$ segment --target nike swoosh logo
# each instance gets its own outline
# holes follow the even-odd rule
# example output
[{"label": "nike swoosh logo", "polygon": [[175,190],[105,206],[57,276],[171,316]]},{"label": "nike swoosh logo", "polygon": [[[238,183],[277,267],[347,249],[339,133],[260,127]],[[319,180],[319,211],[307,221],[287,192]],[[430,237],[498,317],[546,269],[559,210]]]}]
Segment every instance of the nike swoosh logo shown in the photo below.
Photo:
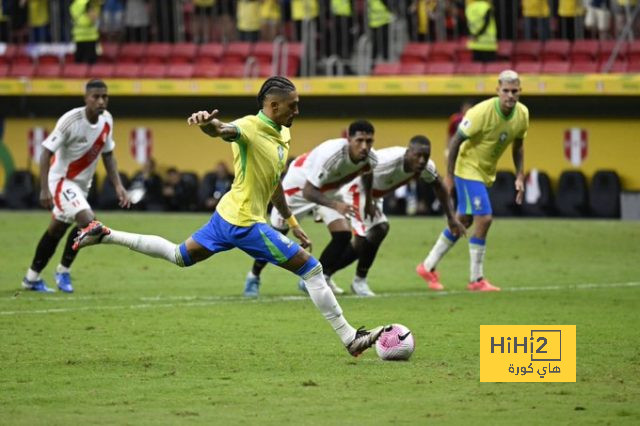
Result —
[{"label": "nike swoosh logo", "polygon": [[408,331],[407,333],[403,335],[399,335],[398,337],[400,341],[404,341],[411,333],[411,331]]}]

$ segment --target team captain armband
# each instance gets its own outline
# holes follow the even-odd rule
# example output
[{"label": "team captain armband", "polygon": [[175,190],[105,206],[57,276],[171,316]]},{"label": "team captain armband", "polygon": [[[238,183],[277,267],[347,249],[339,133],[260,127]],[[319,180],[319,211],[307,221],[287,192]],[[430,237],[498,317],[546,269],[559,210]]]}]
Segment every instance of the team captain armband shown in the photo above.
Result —
[{"label": "team captain armband", "polygon": [[290,216],[290,217],[286,219],[287,223],[290,228],[297,227],[299,227],[299,224],[295,216],[293,215]]}]

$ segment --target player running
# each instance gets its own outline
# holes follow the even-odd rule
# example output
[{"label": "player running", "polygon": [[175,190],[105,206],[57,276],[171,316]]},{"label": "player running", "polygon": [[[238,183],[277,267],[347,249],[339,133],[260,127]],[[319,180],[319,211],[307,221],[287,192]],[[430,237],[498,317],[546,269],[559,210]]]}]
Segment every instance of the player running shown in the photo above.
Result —
[{"label": "player running", "polygon": [[64,114],[58,121],[55,128],[42,144],[43,148],[40,160],[40,179],[41,185],[40,202],[43,207],[52,210],[52,218],[48,228],[40,239],[31,265],[22,281],[22,287],[28,290],[42,292],[54,292],[47,285],[40,274],[54,254],[58,244],[71,224],[76,222],[79,227],[73,227],[68,236],[60,263],[55,271],[55,280],[59,290],[69,293],[74,291],[71,278],[71,265],[77,254],[72,248],[73,243],[81,228],[85,227],[95,219],[95,214],[86,200],[97,165],[98,159],[101,155],[107,172],[107,176],[113,184],[121,207],[129,207],[130,203],[126,191],[121,182],[117,169],[117,163],[113,153],[115,145],[113,138],[113,118],[107,110],[108,100],[107,86],[102,80],[91,80],[86,84],[84,100],[85,106],[72,109]]},{"label": "player running", "polygon": [[408,183],[411,179],[419,178],[432,185],[435,193],[442,205],[448,222],[448,228],[451,233],[457,235],[465,235],[465,227],[454,215],[451,200],[437,173],[435,163],[430,159],[431,147],[429,139],[421,135],[412,137],[407,147],[393,147],[377,150],[378,163],[373,172],[372,194],[375,200],[375,214],[371,217],[367,217],[364,211],[363,196],[365,189],[362,178],[357,178],[340,189],[340,194],[345,202],[352,205],[355,212],[350,218],[354,236],[348,251],[342,253],[338,267],[333,273],[347,266],[357,259],[356,274],[351,285],[351,290],[356,294],[362,296],[376,296],[367,283],[367,274],[376,256],[378,250],[389,230],[388,220],[383,211],[383,197],[391,193],[397,188]]},{"label": "player running", "polygon": [[[258,104],[261,109],[256,115],[249,115],[229,123],[222,122],[216,118],[219,110],[195,112],[187,120],[189,125],[199,125],[202,131],[212,137],[220,137],[231,144],[234,160],[235,177],[230,190],[223,196],[209,222],[179,245],[158,236],[136,234],[113,230],[96,221],[82,230],[75,245],[76,249],[98,243],[117,244],[150,256],[162,258],[183,268],[204,260],[219,252],[239,248],[256,259],[275,264],[296,274],[305,280],[312,301],[331,325],[351,355],[357,356],[376,342],[384,327],[377,327],[372,330],[354,329],[343,316],[342,310],[324,278],[322,265],[302,248],[312,244],[286,203],[280,177],[285,166],[291,138],[289,128],[298,113],[299,98],[295,86],[285,77],[270,77],[262,86],[258,95]],[[267,206],[270,200],[288,224],[294,234],[301,242],[302,247],[264,223]]]},{"label": "player running", "polygon": [[[372,178],[371,172],[377,163],[376,155],[372,148],[374,141],[374,126],[364,119],[350,123],[348,130],[348,138],[331,139],[322,143],[308,153],[303,154],[294,160],[284,178],[282,183],[286,200],[294,215],[298,218],[315,209],[314,214],[324,222],[331,234],[331,240],[322,253],[319,260],[325,270],[335,270],[342,254],[348,247],[351,236],[351,231],[347,217],[356,214],[353,206],[340,199],[337,192],[341,186],[358,176],[363,175],[363,198],[362,203],[366,212],[373,215],[373,202],[370,193]],[[260,274],[266,263],[256,260],[246,278],[244,295],[248,297],[257,297],[259,293]],[[279,231],[286,234],[288,227],[286,221],[277,209],[273,209],[271,215],[271,224]],[[335,295],[341,294],[345,291],[334,283],[330,274],[325,274],[325,278]],[[300,281],[298,286],[305,292],[304,282]]]},{"label": "player running", "polygon": [[[469,240],[470,264],[470,282],[467,287],[469,291],[500,291],[498,287],[492,285],[484,276],[483,266],[486,247],[486,239],[492,220],[492,211],[487,189],[495,180],[497,162],[509,145],[513,143],[512,154],[516,172],[515,188],[516,192],[516,203],[521,205],[524,193],[524,173],[523,169],[524,155],[523,142],[529,126],[529,113],[526,106],[518,102],[521,91],[520,80],[516,71],[506,70],[499,74],[497,91],[498,95],[482,102],[469,109],[449,145],[448,169],[445,183],[450,194],[454,192],[454,180],[457,197],[457,217],[468,229],[475,220],[475,229],[473,235]],[[441,287],[438,274],[435,269],[438,263],[456,242],[460,236],[445,229],[424,261],[417,266],[416,271],[433,288]]]}]

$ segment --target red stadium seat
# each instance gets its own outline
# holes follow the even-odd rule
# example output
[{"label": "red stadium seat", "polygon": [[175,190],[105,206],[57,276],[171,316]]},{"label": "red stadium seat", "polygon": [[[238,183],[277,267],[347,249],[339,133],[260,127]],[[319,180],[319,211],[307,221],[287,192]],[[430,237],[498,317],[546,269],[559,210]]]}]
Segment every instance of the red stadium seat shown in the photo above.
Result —
[{"label": "red stadium seat", "polygon": [[379,63],[374,67],[372,75],[377,76],[391,76],[400,74],[400,63]]},{"label": "red stadium seat", "polygon": [[630,63],[634,64],[636,63],[640,63],[640,40],[635,40],[629,44],[627,52],[627,57]]},{"label": "red stadium seat", "polygon": [[627,68],[626,71],[630,73],[640,73],[640,61],[636,62],[632,62],[630,60],[627,64]]},{"label": "red stadium seat", "polygon": [[224,46],[220,43],[208,43],[200,45],[196,55],[195,62],[200,63],[218,63],[221,59],[224,52]]},{"label": "red stadium seat", "polygon": [[116,64],[113,76],[116,78],[138,78],[140,75],[140,65],[136,63],[124,63],[120,64]]},{"label": "red stadium seat", "polygon": [[8,77],[9,71],[9,65],[1,63],[0,64],[0,78]]},{"label": "red stadium seat", "polygon": [[245,64],[241,63],[227,63],[222,66],[221,77],[226,78],[245,78]]},{"label": "red stadium seat", "polygon": [[151,64],[163,64],[168,62],[170,55],[172,51],[172,43],[149,43],[145,52],[144,62]]},{"label": "red stadium seat", "polygon": [[167,71],[166,76],[169,78],[188,79],[192,77],[194,73],[194,66],[191,64],[183,64],[177,63],[179,64],[173,64],[169,65]]},{"label": "red stadium seat", "polygon": [[298,75],[298,71],[304,54],[304,45],[301,43],[286,43],[283,47],[283,66],[284,68],[284,61],[286,61],[286,66],[284,71],[284,75],[289,76],[294,76]]},{"label": "red stadium seat", "polygon": [[420,63],[400,63],[399,75],[424,75],[426,71],[426,64]]},{"label": "red stadium seat", "polygon": [[[617,42],[613,40],[605,40],[600,42],[599,59],[600,62],[605,63],[608,61],[615,47]],[[621,61],[627,59],[628,48],[628,44],[626,42],[622,42],[619,47],[616,58],[616,61]]]},{"label": "red stadium seat", "polygon": [[101,43],[102,51],[101,55],[98,58],[98,62],[103,63],[114,63],[118,60],[118,56],[120,49],[120,45],[116,43]]},{"label": "red stadium seat", "polygon": [[257,62],[261,64],[271,64],[273,56],[274,43],[270,42],[258,42],[254,44],[252,56],[256,58]]},{"label": "red stadium seat", "polygon": [[80,64],[70,63],[64,65],[62,72],[62,78],[84,79],[87,77],[89,70],[89,66],[86,64]]},{"label": "red stadium seat", "polygon": [[570,72],[575,73],[597,73],[599,69],[598,63],[591,61],[583,61],[579,61],[571,62]]},{"label": "red stadium seat", "polygon": [[450,75],[454,74],[455,68],[455,64],[452,62],[430,62],[426,65],[425,74],[444,75]]},{"label": "red stadium seat", "polygon": [[438,42],[432,43],[431,53],[428,58],[429,62],[448,62],[446,61],[454,62],[456,58],[455,59],[456,50],[458,43],[454,41],[446,41],[442,42]]},{"label": "red stadium seat", "polygon": [[25,45],[8,44],[3,56],[2,54],[0,57],[1,58],[0,62],[11,64],[30,64],[34,62],[34,58],[28,54]]},{"label": "red stadium seat", "polygon": [[195,60],[197,53],[198,49],[198,45],[191,43],[186,43],[183,42],[171,44],[171,49],[169,58],[169,62],[173,64],[191,63]]},{"label": "red stadium seat", "polygon": [[512,60],[516,62],[534,61],[538,61],[540,58],[542,50],[542,42],[538,41],[522,41],[517,43],[514,47],[512,56]]},{"label": "red stadium seat", "polygon": [[232,42],[228,44],[227,49],[223,55],[223,61],[225,64],[232,63],[239,63],[244,64],[247,58],[251,55],[253,44],[248,42]]},{"label": "red stadium seat", "polygon": [[482,74],[484,73],[485,65],[480,62],[460,62],[456,65],[455,72],[456,74],[473,75]]},{"label": "red stadium seat", "polygon": [[505,70],[512,69],[513,65],[511,61],[497,61],[495,62],[489,62],[485,64],[485,68],[484,70],[485,74],[493,74],[497,75],[501,72]]},{"label": "red stadium seat", "polygon": [[567,59],[569,55],[570,51],[571,43],[567,40],[549,40],[544,43],[542,53],[542,57],[543,61],[562,61]]},{"label": "red stadium seat", "polygon": [[[622,60],[620,61],[615,61],[612,66],[610,70],[607,72],[612,73],[626,73],[627,71],[627,65],[628,65],[626,60]],[[603,62],[600,66],[600,72],[605,73],[606,63],[607,62]]]},{"label": "red stadium seat", "polygon": [[258,64],[258,76],[263,78],[273,76],[277,74],[273,72],[273,69],[272,64],[268,64],[262,63],[264,64]]},{"label": "red stadium seat", "polygon": [[59,55],[48,53],[37,56],[37,61],[39,65],[43,65],[60,64],[61,60],[61,58]]},{"label": "red stadium seat", "polygon": [[400,60],[403,63],[425,63],[431,51],[431,45],[427,43],[411,42],[406,44],[401,55]]},{"label": "red stadium seat", "polygon": [[141,66],[139,76],[143,78],[153,78],[160,79],[165,77],[167,72],[167,66],[163,64],[152,63],[148,63]]},{"label": "red stadium seat", "polygon": [[599,54],[600,46],[599,41],[595,40],[575,40],[572,45],[570,53],[570,57],[571,61],[575,62],[580,61],[593,61],[597,60]]},{"label": "red stadium seat", "polygon": [[135,63],[139,63],[144,60],[146,55],[147,45],[146,43],[128,43],[122,45],[117,59],[118,62]]},{"label": "red stadium seat", "polygon": [[12,63],[9,72],[9,77],[20,78],[30,78],[34,77],[36,70],[35,64],[25,63]]},{"label": "red stadium seat", "polygon": [[472,62],[472,52],[468,49],[467,44],[467,38],[462,38],[457,42],[455,50],[455,56],[458,62]]},{"label": "red stadium seat", "polygon": [[222,66],[220,64],[208,63],[199,63],[194,66],[194,70],[193,77],[198,78],[219,78],[221,74],[221,70]]},{"label": "red stadium seat", "polygon": [[542,73],[551,74],[565,74],[569,73],[570,69],[570,63],[565,61],[548,61],[543,64],[542,69]]},{"label": "red stadium seat", "polygon": [[115,65],[111,64],[102,64],[98,63],[93,65],[89,68],[89,73],[88,77],[93,78],[110,78],[114,76]]},{"label": "red stadium seat", "polygon": [[45,78],[57,78],[61,76],[61,70],[62,68],[60,64],[39,64],[36,70],[35,76]]},{"label": "red stadium seat", "polygon": [[506,40],[500,40],[498,43],[498,48],[496,54],[498,60],[511,60],[513,53],[514,45],[512,41]]},{"label": "red stadium seat", "polygon": [[535,61],[523,61],[515,63],[515,69],[518,73],[527,74],[538,74],[541,72],[542,66],[540,62]]}]

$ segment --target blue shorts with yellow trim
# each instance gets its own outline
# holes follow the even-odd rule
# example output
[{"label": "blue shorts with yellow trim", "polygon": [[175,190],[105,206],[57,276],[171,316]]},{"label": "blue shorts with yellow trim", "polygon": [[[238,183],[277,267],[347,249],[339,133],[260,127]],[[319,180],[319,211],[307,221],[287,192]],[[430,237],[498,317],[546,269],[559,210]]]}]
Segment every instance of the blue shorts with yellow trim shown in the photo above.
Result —
[{"label": "blue shorts with yellow trim", "polygon": [[460,215],[492,215],[492,209],[487,188],[484,182],[472,180],[464,179],[454,175],[457,198],[457,210]]},{"label": "blue shorts with yellow trim", "polygon": [[225,251],[235,248],[239,248],[257,260],[278,265],[284,263],[296,254],[300,249],[299,245],[265,223],[256,223],[248,227],[244,227],[232,225],[215,212],[208,223],[191,236],[199,244],[214,253]]}]

